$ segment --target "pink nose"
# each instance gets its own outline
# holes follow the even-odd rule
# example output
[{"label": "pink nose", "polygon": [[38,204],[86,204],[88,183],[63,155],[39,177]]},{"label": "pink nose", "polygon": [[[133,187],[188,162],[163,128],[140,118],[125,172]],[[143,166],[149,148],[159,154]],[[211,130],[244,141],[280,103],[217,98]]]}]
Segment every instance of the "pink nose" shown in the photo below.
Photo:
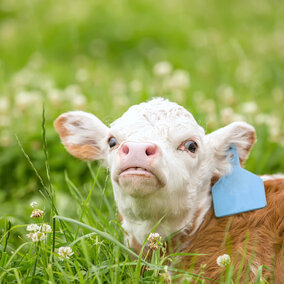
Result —
[{"label": "pink nose", "polygon": [[159,152],[157,145],[156,145],[152,143],[130,142],[125,142],[121,146],[120,145],[119,152],[123,166],[128,166],[128,164],[132,166],[141,167],[146,167],[151,165],[152,160],[156,157]]}]

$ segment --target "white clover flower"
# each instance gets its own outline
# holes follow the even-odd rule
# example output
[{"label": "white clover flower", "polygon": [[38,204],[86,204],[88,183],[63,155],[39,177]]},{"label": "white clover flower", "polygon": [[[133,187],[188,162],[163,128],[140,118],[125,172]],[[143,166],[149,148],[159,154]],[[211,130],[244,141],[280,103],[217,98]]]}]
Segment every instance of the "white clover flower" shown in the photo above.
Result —
[{"label": "white clover flower", "polygon": [[43,232],[35,232],[32,237],[32,241],[35,242],[36,242],[40,241],[45,240],[46,236]]},{"label": "white clover flower", "polygon": [[87,100],[85,96],[81,94],[78,94],[72,98],[72,103],[75,107],[80,108],[85,106],[87,102]]},{"label": "white clover flower", "polygon": [[44,240],[45,240],[46,236],[43,232],[38,231],[36,232],[27,234],[27,237],[31,238],[33,242],[38,242]]},{"label": "white clover flower", "polygon": [[53,89],[54,89],[54,83],[51,79],[45,78],[45,79],[40,81],[39,87],[42,91],[47,92],[48,92]]},{"label": "white clover flower", "polygon": [[60,258],[61,260],[68,259],[74,254],[71,248],[72,247],[60,247],[58,251],[58,254],[63,258]]},{"label": "white clover flower", "polygon": [[31,224],[27,226],[26,230],[28,231],[35,232],[40,231],[41,227],[36,224]]},{"label": "white clover flower", "polygon": [[220,114],[220,118],[222,123],[226,124],[233,121],[234,116],[234,112],[232,108],[225,108],[221,110]]},{"label": "white clover flower", "polygon": [[[264,124],[267,126],[270,133],[272,139],[278,139],[281,134],[281,120],[277,117],[272,115],[266,114],[257,114],[255,117],[255,122],[258,124]],[[281,138],[279,142],[281,143]]]},{"label": "white clover flower", "polygon": [[18,93],[15,98],[15,103],[17,107],[19,110],[23,110],[36,104],[40,104],[41,100],[41,94],[37,91],[22,91]]},{"label": "white clover flower", "polygon": [[197,105],[198,104],[203,104],[203,103],[205,100],[206,99],[204,93],[201,91],[196,91],[193,93],[193,97]]},{"label": "white clover flower", "polygon": [[3,130],[0,137],[0,145],[4,147],[8,147],[11,146],[11,145],[13,141],[11,135],[11,133],[9,131]]},{"label": "white clover flower", "polygon": [[223,267],[225,267],[229,265],[231,260],[230,261],[230,256],[226,254],[222,255],[217,258],[217,262],[218,266]]},{"label": "white clover flower", "polygon": [[202,104],[200,106],[201,109],[207,113],[216,113],[216,104],[214,100],[210,99],[205,99],[207,100],[204,100]]},{"label": "white clover flower", "polygon": [[50,225],[46,224],[42,224],[40,227],[40,231],[44,233],[51,233],[52,231],[52,229]]},{"label": "white clover flower", "polygon": [[48,99],[50,100],[51,104],[56,105],[60,105],[63,99],[63,92],[60,90],[53,88],[49,90],[47,94]]},{"label": "white clover flower", "polygon": [[255,122],[258,124],[266,124],[269,119],[269,115],[267,114],[259,113],[261,114],[257,114],[255,117]]},{"label": "white clover flower", "polygon": [[29,216],[32,218],[38,218],[42,216],[43,216],[44,213],[45,212],[39,209],[35,209],[31,212],[33,213]]},{"label": "white clover flower", "polygon": [[139,80],[135,79],[137,80],[132,80],[129,85],[131,90],[131,91],[136,92],[136,93],[141,91],[142,89],[142,84]]},{"label": "white clover flower", "polygon": [[216,113],[209,113],[207,116],[207,126],[212,129],[217,128],[218,124],[218,119]]},{"label": "white clover flower", "polygon": [[159,62],[154,65],[153,69],[153,73],[157,76],[162,77],[166,76],[170,74],[172,70],[172,66],[169,62],[165,61],[161,62]]},{"label": "white clover flower", "polygon": [[271,115],[266,122],[266,124],[268,127],[270,134],[272,138],[273,139],[278,138],[280,136],[281,132],[280,127],[281,123],[279,118],[275,116]]},{"label": "white clover flower", "polygon": [[161,235],[160,237],[159,233],[151,233],[148,238],[148,241],[154,241],[158,239],[161,240]]},{"label": "white clover flower", "polygon": [[[10,126],[11,122],[11,118],[9,114],[3,113],[1,113],[1,106],[0,108],[0,127],[6,127]],[[0,103],[1,105],[1,101]]]},{"label": "white clover flower", "polygon": [[189,73],[183,70],[176,70],[171,77],[167,83],[168,87],[171,89],[185,89],[189,87],[190,82]]},{"label": "white clover flower", "polygon": [[126,84],[122,80],[118,78],[119,79],[114,80],[114,81],[111,86],[110,89],[111,94],[115,97],[114,98],[117,96],[125,96],[127,89],[127,88]]},{"label": "white clover flower", "polygon": [[233,118],[232,116],[232,121],[245,121],[245,117],[241,114],[234,113]]},{"label": "white clover flower", "polygon": [[113,97],[114,105],[115,105],[119,106],[124,107],[129,105],[129,98],[125,95],[118,95],[120,96],[115,96]]},{"label": "white clover flower", "polygon": [[186,97],[186,95],[184,91],[180,89],[175,89],[173,90],[172,91],[172,96],[176,102],[178,102],[182,104],[184,101]]},{"label": "white clover flower", "polygon": [[38,202],[34,201],[30,203],[30,205],[32,208],[36,208],[38,206]]},{"label": "white clover flower", "polygon": [[159,234],[160,233],[151,233],[148,238],[149,245],[148,245],[151,250],[159,250],[157,249],[163,245],[161,242],[162,238]]},{"label": "white clover flower", "polygon": [[242,109],[244,113],[249,114],[253,114],[257,112],[258,108],[256,103],[252,101],[248,102],[247,102],[243,104],[242,105]]},{"label": "white clover flower", "polygon": [[79,69],[78,69],[75,76],[78,81],[83,82],[88,80],[89,78],[89,74],[87,70],[83,68]]},{"label": "white clover flower", "polygon": [[234,104],[236,100],[235,97],[234,90],[232,86],[224,84],[222,84],[217,88],[216,92],[219,99],[230,105]]},{"label": "white clover flower", "polygon": [[19,88],[29,86],[34,79],[34,75],[30,70],[26,69],[23,69],[18,72],[12,77],[12,83],[13,87]]},{"label": "white clover flower", "polygon": [[10,104],[10,102],[8,98],[4,96],[2,97],[0,97],[0,112],[3,113],[9,112]]},{"label": "white clover flower", "polygon": [[81,89],[79,85],[75,85],[75,84],[73,85],[69,85],[69,86],[65,88],[64,92],[65,94],[68,98],[73,98],[71,97],[78,95],[76,94],[81,94],[82,90],[81,92]]}]

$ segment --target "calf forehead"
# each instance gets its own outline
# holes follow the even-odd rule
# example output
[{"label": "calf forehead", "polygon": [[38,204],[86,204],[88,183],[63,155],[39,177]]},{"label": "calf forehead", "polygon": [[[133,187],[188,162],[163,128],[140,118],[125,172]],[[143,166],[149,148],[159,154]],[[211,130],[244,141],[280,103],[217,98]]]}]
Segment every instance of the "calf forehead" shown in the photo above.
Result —
[{"label": "calf forehead", "polygon": [[111,124],[111,131],[115,134],[123,136],[124,139],[137,139],[142,138],[151,140],[156,139],[163,138],[168,140],[172,140],[176,137],[177,138],[187,137],[187,135],[195,136],[199,137],[204,135],[204,131],[197,123],[191,113],[179,105],[160,98],[133,106],[118,119]]}]

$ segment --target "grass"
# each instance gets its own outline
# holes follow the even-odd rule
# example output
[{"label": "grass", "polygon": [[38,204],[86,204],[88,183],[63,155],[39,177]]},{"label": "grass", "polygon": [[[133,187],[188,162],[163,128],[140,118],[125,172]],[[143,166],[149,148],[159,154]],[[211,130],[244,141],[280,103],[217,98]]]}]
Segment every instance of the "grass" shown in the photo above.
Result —
[{"label": "grass", "polygon": [[[158,257],[157,253],[149,263],[137,255],[130,257],[130,253],[123,243],[123,231],[119,223],[108,172],[97,161],[91,164],[78,161],[68,155],[61,144],[52,124],[58,114],[75,109],[80,109],[94,113],[107,124],[117,118],[130,106],[157,96],[168,98],[181,104],[191,111],[201,126],[210,132],[235,120],[245,120],[256,127],[258,140],[245,167],[257,174],[284,172],[284,127],[283,123],[284,95],[284,67],[283,63],[284,1],[274,0],[207,1],[189,0],[155,2],[148,0],[105,1],[29,0],[0,0],[0,222],[0,282],[34,283],[41,282],[119,283],[148,282],[165,282],[168,276],[165,270],[166,256]],[[32,209],[29,205],[35,199],[45,214],[39,221],[47,223],[54,229],[43,242],[33,243],[27,236],[26,226],[32,222],[30,216]],[[72,245],[74,256],[61,262],[58,256],[58,247]],[[155,69],[160,61],[169,63],[173,70],[164,75],[159,75]],[[233,268],[229,267],[220,281],[231,284]],[[197,282],[202,283],[202,271],[196,276]],[[193,276],[188,272],[179,271],[179,275]],[[258,282],[263,269],[268,269],[260,266]],[[148,266],[143,278],[140,272]]]}]

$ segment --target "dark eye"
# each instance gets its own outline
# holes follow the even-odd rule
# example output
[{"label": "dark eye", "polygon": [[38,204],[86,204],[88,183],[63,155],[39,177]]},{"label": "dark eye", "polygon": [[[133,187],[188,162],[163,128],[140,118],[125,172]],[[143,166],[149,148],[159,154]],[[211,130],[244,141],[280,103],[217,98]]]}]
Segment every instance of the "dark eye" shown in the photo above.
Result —
[{"label": "dark eye", "polygon": [[192,140],[190,140],[184,143],[184,148],[188,150],[193,153],[195,153],[197,149],[197,147],[198,147],[196,142]]},{"label": "dark eye", "polygon": [[110,147],[111,148],[112,148],[117,145],[117,142],[115,138],[113,137],[111,137],[108,142]]}]

